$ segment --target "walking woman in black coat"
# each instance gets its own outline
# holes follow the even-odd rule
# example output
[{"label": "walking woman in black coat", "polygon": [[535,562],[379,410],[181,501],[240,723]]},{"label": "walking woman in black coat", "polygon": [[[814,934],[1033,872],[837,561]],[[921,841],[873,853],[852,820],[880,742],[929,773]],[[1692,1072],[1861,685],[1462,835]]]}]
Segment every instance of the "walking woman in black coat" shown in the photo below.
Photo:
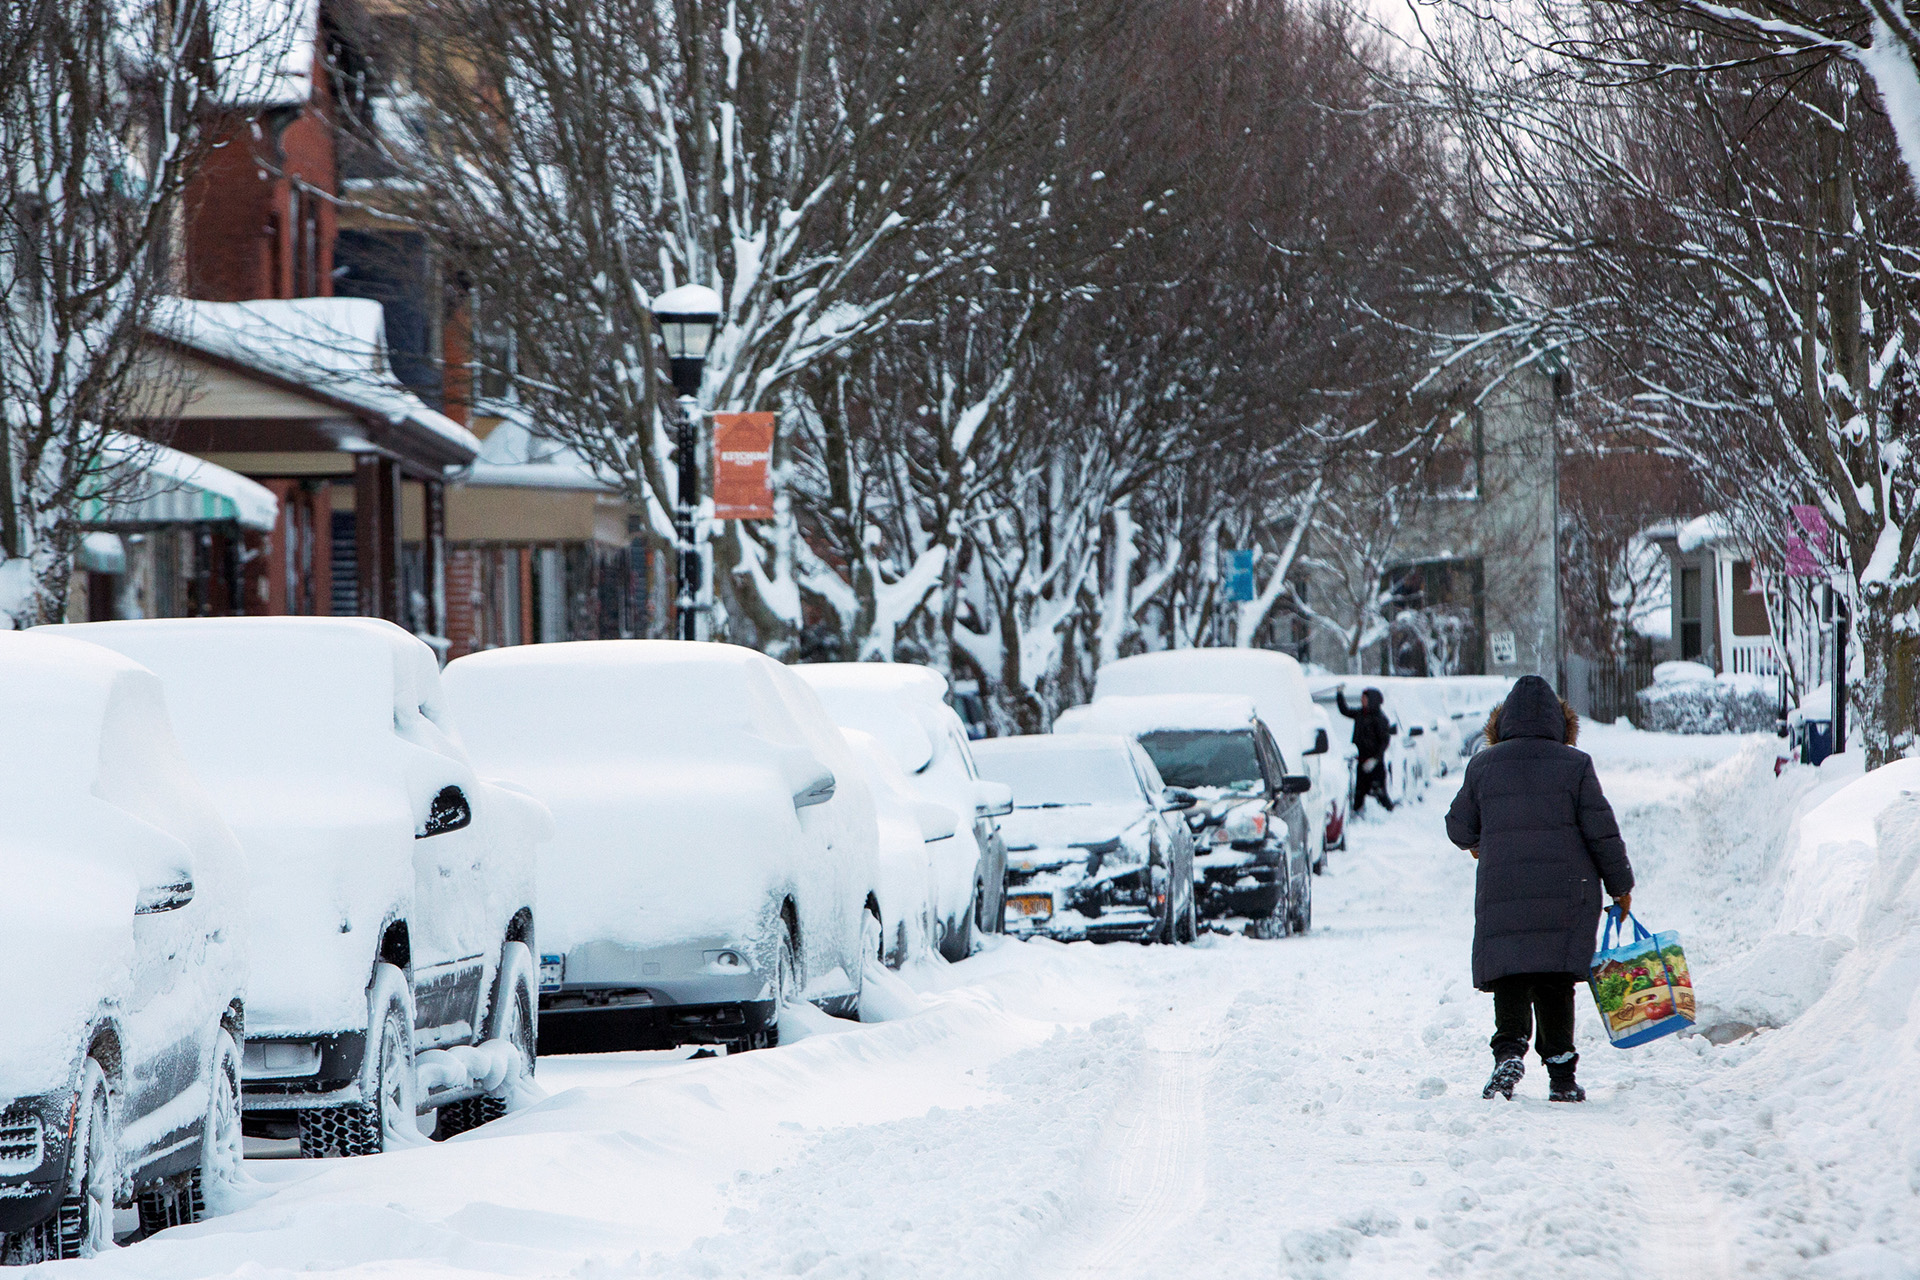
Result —
[{"label": "walking woman in black coat", "polygon": [[1352,740],[1356,750],[1357,760],[1351,809],[1355,817],[1361,813],[1370,794],[1390,813],[1395,806],[1387,791],[1387,772],[1384,757],[1395,729],[1383,711],[1383,696],[1379,689],[1370,687],[1363,690],[1360,709],[1350,708],[1344,697],[1344,687],[1336,688],[1336,705],[1341,714],[1355,721]]},{"label": "walking woman in black coat", "polygon": [[1496,1030],[1491,1042],[1496,1067],[1482,1095],[1513,1097],[1530,1036],[1549,1071],[1551,1101],[1582,1102],[1586,1095],[1575,1079],[1578,1056],[1573,1047],[1574,989],[1589,973],[1602,906],[1602,887],[1625,912],[1634,880],[1619,829],[1589,757],[1574,748],[1579,720],[1542,677],[1522,676],[1487,722],[1488,747],[1473,757],[1446,820],[1449,839],[1478,858],[1472,964],[1474,985],[1494,995]]}]

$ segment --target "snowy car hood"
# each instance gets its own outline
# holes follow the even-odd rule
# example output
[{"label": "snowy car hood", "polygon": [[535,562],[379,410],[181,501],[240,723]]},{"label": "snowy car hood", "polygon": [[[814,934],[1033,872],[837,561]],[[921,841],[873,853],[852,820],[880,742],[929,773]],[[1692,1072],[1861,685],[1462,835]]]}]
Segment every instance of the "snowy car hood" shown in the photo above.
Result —
[{"label": "snowy car hood", "polygon": [[1024,855],[1016,852],[1032,848],[1045,849],[1106,843],[1117,839],[1130,827],[1141,821],[1150,812],[1142,806],[1127,804],[1094,804],[1042,809],[1016,809],[1001,819],[1001,829],[1011,858]]}]

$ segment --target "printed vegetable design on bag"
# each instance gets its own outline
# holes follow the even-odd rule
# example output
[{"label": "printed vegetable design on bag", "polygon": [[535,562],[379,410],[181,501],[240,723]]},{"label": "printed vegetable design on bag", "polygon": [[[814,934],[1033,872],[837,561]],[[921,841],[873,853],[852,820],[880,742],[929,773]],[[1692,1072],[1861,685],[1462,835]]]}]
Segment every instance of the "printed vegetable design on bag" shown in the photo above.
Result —
[{"label": "printed vegetable design on bag", "polygon": [[1629,1047],[1682,1029],[1695,1021],[1696,1009],[1689,969],[1676,933],[1651,935],[1631,916],[1635,937],[1631,942],[1613,945],[1613,933],[1620,920],[1610,911],[1603,943],[1590,972],[1590,985],[1612,1042],[1619,1047]]}]

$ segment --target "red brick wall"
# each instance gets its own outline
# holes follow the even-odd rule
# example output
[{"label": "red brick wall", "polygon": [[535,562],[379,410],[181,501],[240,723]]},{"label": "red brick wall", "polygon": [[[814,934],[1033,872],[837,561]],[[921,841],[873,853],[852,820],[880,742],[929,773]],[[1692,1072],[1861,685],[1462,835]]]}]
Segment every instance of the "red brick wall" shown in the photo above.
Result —
[{"label": "red brick wall", "polygon": [[[269,115],[234,120],[187,189],[186,276],[189,296],[214,301],[331,295],[332,252],[336,230],[336,210],[328,197],[339,192],[334,133],[327,116],[330,101],[324,69],[316,57],[313,99],[279,135],[277,150]],[[296,181],[323,194],[301,191],[295,200]]]}]

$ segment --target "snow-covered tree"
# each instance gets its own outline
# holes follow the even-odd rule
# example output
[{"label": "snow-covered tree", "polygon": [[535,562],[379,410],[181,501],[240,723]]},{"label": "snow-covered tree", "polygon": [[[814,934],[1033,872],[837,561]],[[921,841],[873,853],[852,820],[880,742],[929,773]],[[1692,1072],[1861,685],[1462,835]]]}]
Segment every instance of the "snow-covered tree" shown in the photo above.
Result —
[{"label": "snow-covered tree", "polygon": [[133,419],[165,418],[170,395],[143,359],[142,333],[152,305],[169,283],[169,245],[182,189],[210,139],[201,127],[205,108],[244,78],[277,73],[290,36],[285,16],[257,6],[225,6],[215,0],[19,0],[0,9],[0,626],[25,626],[63,616],[77,536],[75,508],[140,466],[117,431]]},{"label": "snow-covered tree", "polygon": [[1871,765],[1904,751],[1920,730],[1920,474],[1913,461],[1920,410],[1920,209],[1901,154],[1901,80],[1869,69],[1878,57],[1783,29],[1753,29],[1733,8],[1703,25],[1697,5],[1635,6],[1536,0],[1498,23],[1465,14],[1437,35],[1435,99],[1444,101],[1477,163],[1471,192],[1484,236],[1509,265],[1519,326],[1573,350],[1593,417],[1686,459],[1757,548],[1778,547],[1791,503],[1819,504],[1841,536],[1866,676],[1855,689]]}]

